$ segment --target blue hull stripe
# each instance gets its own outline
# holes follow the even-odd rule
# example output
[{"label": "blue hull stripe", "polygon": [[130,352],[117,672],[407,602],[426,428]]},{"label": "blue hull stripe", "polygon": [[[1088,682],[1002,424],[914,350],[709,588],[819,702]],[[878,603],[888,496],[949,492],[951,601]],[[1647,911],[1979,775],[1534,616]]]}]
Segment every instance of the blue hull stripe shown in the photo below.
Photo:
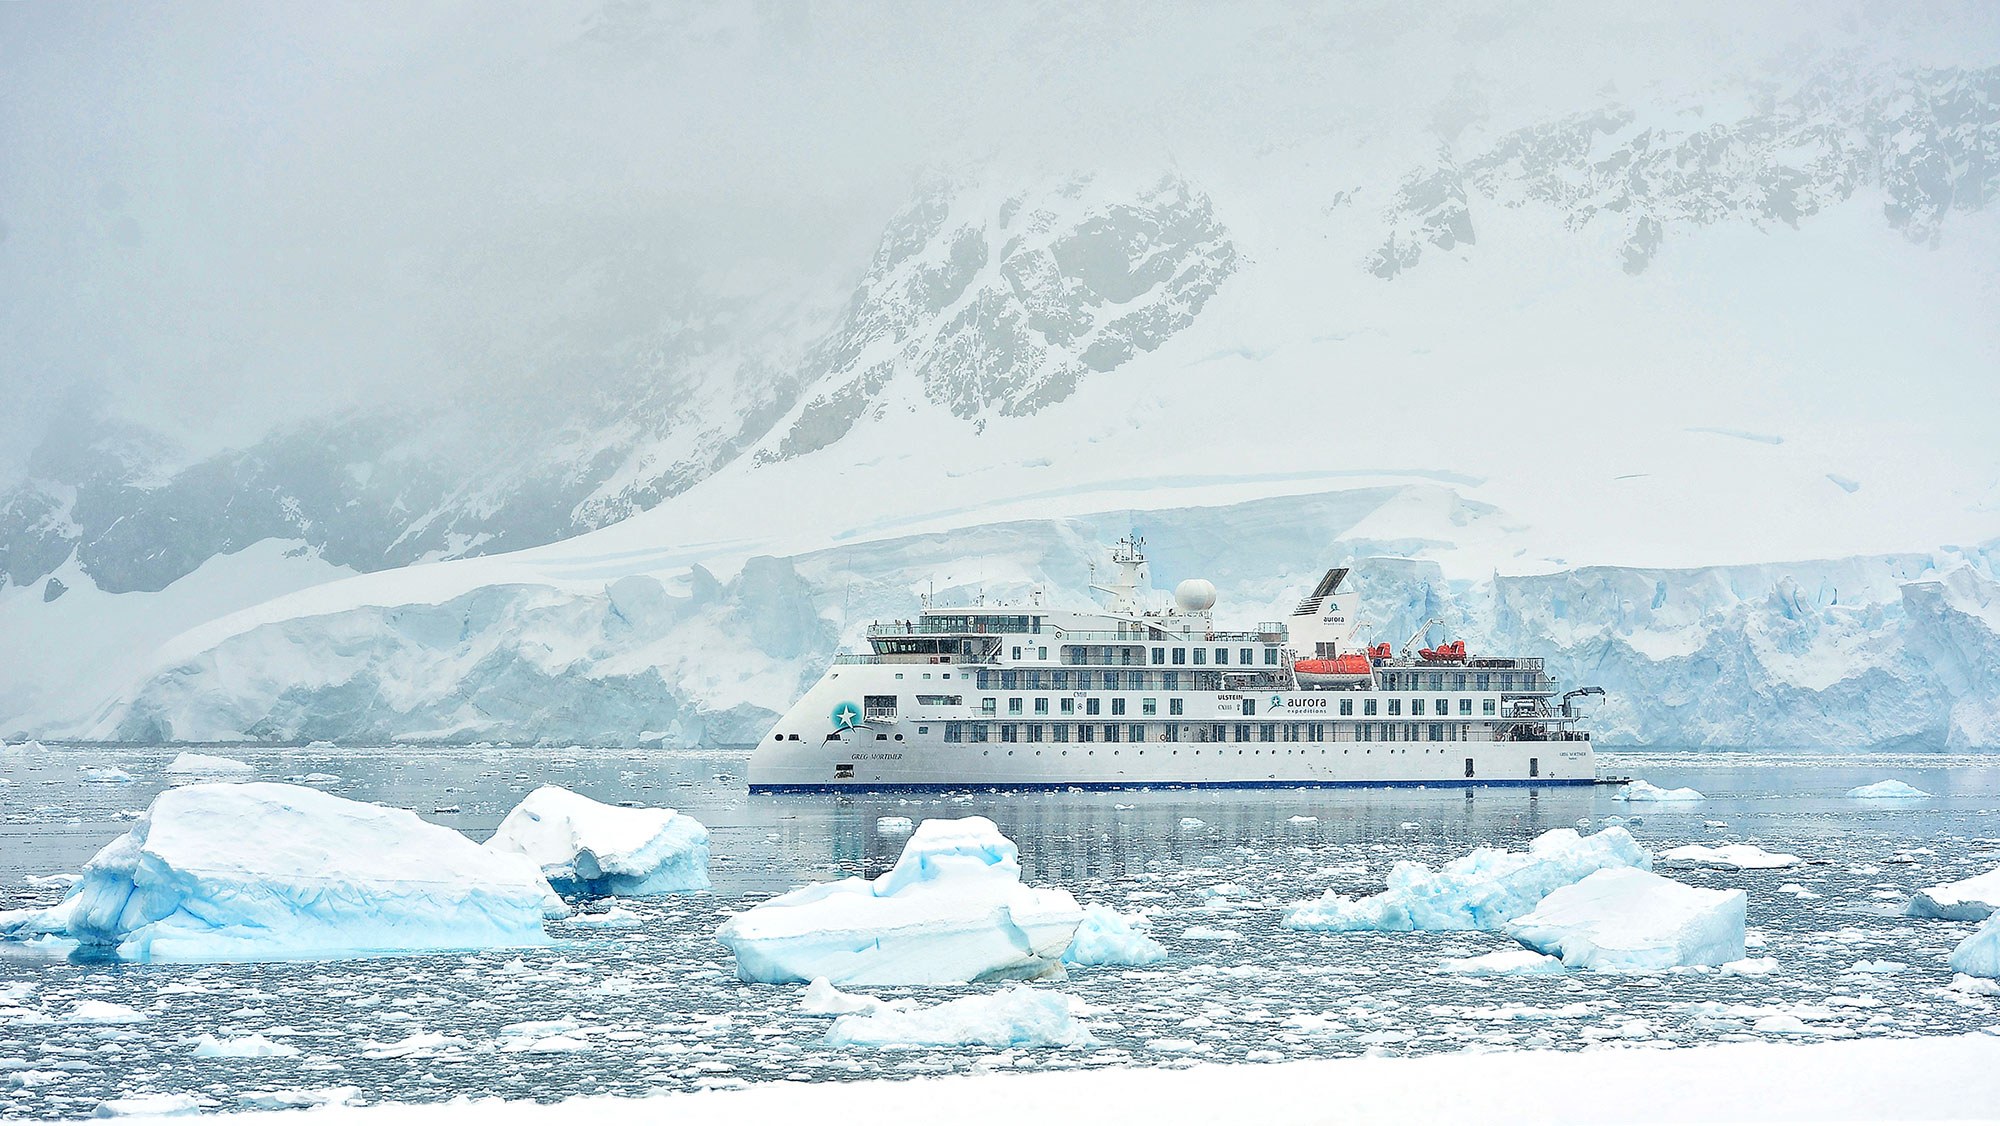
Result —
[{"label": "blue hull stripe", "polygon": [[750,794],[797,794],[974,791],[1081,791],[1092,792],[1149,789],[1186,790],[1205,789],[1435,788],[1440,789],[1462,789],[1476,787],[1544,787],[1596,785],[1596,778],[1547,779],[1490,779],[1389,781],[1371,780],[1132,781],[1128,782],[1036,782],[886,783],[750,784]]}]

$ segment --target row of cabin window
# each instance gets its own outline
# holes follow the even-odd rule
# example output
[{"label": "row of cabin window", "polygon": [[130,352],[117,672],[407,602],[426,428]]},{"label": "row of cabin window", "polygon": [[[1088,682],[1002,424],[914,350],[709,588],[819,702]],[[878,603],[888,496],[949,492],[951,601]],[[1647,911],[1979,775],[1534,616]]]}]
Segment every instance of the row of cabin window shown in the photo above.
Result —
[{"label": "row of cabin window", "polygon": [[[1075,645],[1063,647],[1063,662],[1069,664],[1131,665],[1143,663],[1140,656],[1144,649],[1134,646]],[[1212,649],[1180,647],[1153,647],[1150,651],[1151,665],[1208,665],[1212,653],[1214,666],[1231,665],[1231,648],[1219,646]],[[1025,647],[1016,645],[1011,648],[1012,660],[1022,660],[1026,651],[1032,647],[1036,661],[1049,659],[1046,646]],[[1235,649],[1237,665],[1252,666],[1257,663],[1258,649],[1251,647]],[[1262,665],[1274,667],[1282,663],[1278,647],[1263,647]]]},{"label": "row of cabin window", "polygon": [[1057,669],[977,670],[976,685],[982,689],[1045,691],[1150,690],[1177,691],[1219,691],[1223,687],[1222,674],[1216,672],[1174,671],[1133,671],[1055,668]]},{"label": "row of cabin window", "polygon": [[[1442,697],[1431,701],[1421,698],[1408,700],[1410,716],[1447,716],[1451,714],[1451,700]],[[1026,698],[1010,696],[1007,700],[1007,715],[1025,715]],[[1110,697],[1110,714],[1115,716],[1128,714],[1128,697]],[[1076,715],[1076,699],[1072,697],[1057,698],[1058,715]],[[1140,714],[1146,716],[1159,715],[1157,698],[1145,697],[1140,699]],[[1033,700],[1033,714],[1039,716],[1050,715],[1050,699],[1036,696]],[[1103,698],[1091,697],[1084,700],[1084,715],[1100,715]],[[1344,716],[1356,715],[1354,697],[1346,697],[1338,700],[1338,714]],[[1362,698],[1360,714],[1370,716],[1379,714],[1377,697]],[[997,697],[985,697],[981,703],[981,711],[988,715],[998,715],[999,701]],[[1459,698],[1456,715],[1469,716],[1474,715],[1474,701],[1470,698]],[[1404,715],[1402,698],[1388,698],[1386,714],[1392,716]],[[1480,701],[1480,714],[1491,717],[1497,714],[1496,701],[1488,697]],[[1184,715],[1183,698],[1169,698],[1169,715]],[[1256,714],[1256,700],[1245,696],[1242,702],[1243,714]],[[1433,702],[1436,710],[1429,710]]]},{"label": "row of cabin window", "polygon": [[989,723],[974,721],[955,721],[944,724],[943,741],[982,743],[997,737],[997,742],[1060,743],[1081,743],[1104,742],[1187,742],[1212,743],[1286,742],[1471,741],[1470,724],[1442,723],[1234,723],[1144,724]]}]

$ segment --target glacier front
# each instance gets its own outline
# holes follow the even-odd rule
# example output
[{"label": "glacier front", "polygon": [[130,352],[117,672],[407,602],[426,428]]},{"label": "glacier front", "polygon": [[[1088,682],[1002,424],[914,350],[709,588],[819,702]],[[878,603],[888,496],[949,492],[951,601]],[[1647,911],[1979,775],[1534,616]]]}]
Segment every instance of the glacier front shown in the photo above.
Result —
[{"label": "glacier front", "polygon": [[1060,975],[1062,958],[1085,915],[1068,891],[1030,888],[1021,882],[1016,846],[985,817],[925,820],[913,833],[892,870],[871,881],[857,877],[795,889],[738,914],[718,929],[718,939],[733,953],[741,980],[774,983],[809,982],[820,977],[835,985],[938,984]]},{"label": "glacier front", "polygon": [[0,939],[71,939],[82,950],[140,962],[274,961],[545,945],[543,919],[561,904],[533,861],[481,847],[458,832],[423,821],[411,812],[343,799],[301,786],[261,782],[197,784],[165,790],[128,832],[96,854],[64,900],[50,908],[0,914]]}]

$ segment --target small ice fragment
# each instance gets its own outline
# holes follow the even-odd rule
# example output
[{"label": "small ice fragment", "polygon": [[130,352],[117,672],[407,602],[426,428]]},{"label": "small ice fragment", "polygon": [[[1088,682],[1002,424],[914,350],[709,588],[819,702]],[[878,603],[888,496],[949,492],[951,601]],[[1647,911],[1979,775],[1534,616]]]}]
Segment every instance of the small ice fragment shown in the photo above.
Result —
[{"label": "small ice fragment", "polygon": [[1318,816],[1302,815],[1296,815],[1288,818],[1288,823],[1295,825],[1317,824],[1319,820]]},{"label": "small ice fragment", "polygon": [[906,1010],[881,1009],[837,1017],[826,1036],[827,1043],[836,1046],[914,1047],[975,1045],[993,1048],[1090,1046],[1097,1042],[1088,1028],[1073,1015],[1073,999],[1066,994],[1015,984],[993,994],[963,997],[926,1008]]},{"label": "small ice fragment", "polygon": [[568,917],[567,921],[572,925],[598,929],[625,929],[643,926],[643,919],[636,912],[624,907],[613,906],[601,911],[580,911]]},{"label": "small ice fragment", "polygon": [[1478,956],[1442,960],[1438,966],[1438,972],[1478,976],[1496,976],[1558,974],[1566,971],[1560,959],[1525,948],[1497,951]]},{"label": "small ice fragment", "polygon": [[894,1009],[913,1009],[917,1003],[907,1000],[889,1001],[870,995],[840,991],[823,977],[814,979],[806,988],[801,998],[800,1012],[816,1015],[837,1015],[861,1012],[874,1012],[885,1008]]},{"label": "small ice fragment", "polygon": [[144,1014],[129,1006],[117,1003],[97,1000],[84,1000],[76,1003],[64,1019],[64,1023],[75,1024],[126,1024],[143,1022],[148,1019]]},{"label": "small ice fragment", "polygon": [[1705,800],[1705,795],[1691,788],[1666,789],[1642,780],[1635,780],[1620,787],[1614,796],[1616,800],[1631,802],[1641,801],[1660,802],[1688,802]]},{"label": "small ice fragment", "polygon": [[1850,789],[1846,794],[1847,798],[1873,800],[1925,799],[1933,795],[1898,780],[1891,779]]},{"label": "small ice fragment", "polygon": [[323,1088],[242,1092],[236,1097],[239,1105],[252,1110],[272,1110],[299,1109],[324,1106],[343,1106],[359,1096],[361,1090],[353,1085]]},{"label": "small ice fragment", "polygon": [[876,826],[878,833],[888,836],[909,836],[913,831],[914,825],[910,818],[902,816],[884,816],[877,819]]},{"label": "small ice fragment", "polygon": [[136,781],[133,775],[118,767],[85,766],[81,772],[82,781],[97,783],[131,783]]},{"label": "small ice fragment", "polygon": [[1660,858],[1660,865],[1666,867],[1703,867],[1727,870],[1774,869],[1797,866],[1804,863],[1801,857],[1789,854],[1769,852],[1751,844],[1730,844],[1716,847],[1697,845],[1687,845],[1668,850]]},{"label": "small ice fragment", "polygon": [[301,1052],[297,1047],[269,1039],[259,1033],[252,1033],[241,1037],[221,1038],[206,1034],[201,1036],[192,1051],[193,1056],[207,1058],[267,1058],[296,1056]]},{"label": "small ice fragment", "polygon": [[1202,820],[1191,816],[1181,818],[1179,824],[1180,828],[1184,830],[1195,830],[1203,828],[1207,824]]},{"label": "small ice fragment", "polygon": [[201,1112],[202,1104],[198,1097],[188,1094],[146,1094],[106,1100],[100,1103],[94,1111],[94,1117],[105,1118],[136,1116],[155,1117],[193,1115]]},{"label": "small ice fragment", "polygon": [[1125,916],[1108,907],[1088,906],[1071,944],[1061,957],[1066,964],[1081,966],[1143,966],[1165,961],[1167,954],[1165,948],[1148,936],[1134,917]]},{"label": "small ice fragment", "polygon": [[1779,965],[1777,958],[1767,956],[1756,958],[1746,958],[1724,963],[1720,968],[1724,974],[1739,976],[1765,976],[1777,972]]},{"label": "small ice fragment", "polygon": [[241,774],[254,772],[255,768],[247,763],[231,758],[188,752],[182,752],[165,769],[167,774],[182,775],[208,775],[212,776]]}]

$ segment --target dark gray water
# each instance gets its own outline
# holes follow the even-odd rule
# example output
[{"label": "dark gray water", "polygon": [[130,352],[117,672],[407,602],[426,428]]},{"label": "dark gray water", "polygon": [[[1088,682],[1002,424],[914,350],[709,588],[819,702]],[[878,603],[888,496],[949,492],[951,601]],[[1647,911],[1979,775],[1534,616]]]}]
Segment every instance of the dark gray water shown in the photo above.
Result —
[{"label": "dark gray water", "polygon": [[[863,797],[748,797],[743,754],[516,750],[226,750],[269,780],[328,774],[322,790],[402,806],[482,839],[529,788],[551,781],[604,800],[679,807],[712,828],[712,894],[622,902],[644,925],[612,931],[556,922],[554,949],[286,965],[106,966],[0,956],[0,1117],[86,1116],[106,1099],[148,1092],[194,1094],[216,1110],[240,1107],[249,1093],[352,1086],[360,1102],[441,1100],[464,1094],[549,1099],[588,1093],[640,1094],[788,1078],[826,1079],[987,1068],[1045,1068],[1449,1051],[1479,1046],[1581,1048],[1604,1042],[1930,1035],[2000,1025],[2000,1000],[1952,991],[1944,957],[1973,927],[1899,916],[1911,889],[2000,866],[2000,756],[1644,752],[1604,756],[1603,769],[1703,791],[1709,800],[1691,805],[1620,804],[1606,788],[1186,791]],[[825,1045],[827,1018],[798,1012],[799,988],[740,984],[712,932],[732,909],[804,882],[885,870],[904,838],[877,832],[877,818],[973,815],[991,816],[1020,846],[1026,879],[1147,916],[1171,960],[1146,969],[1080,969],[1056,986],[1088,1003],[1099,1048],[1062,1050],[868,1050]],[[1487,934],[1307,934],[1279,927],[1283,906],[1332,888],[1365,895],[1403,858],[1443,863],[1481,844],[1520,848],[1543,830],[1621,818],[1647,846],[1748,841],[1808,858],[1809,866],[1768,872],[1675,872],[1690,884],[1747,889],[1754,956],[1775,958],[1775,972],[1474,978],[1437,973],[1437,961],[1512,946]],[[55,902],[63,887],[45,877],[77,871],[166,785],[167,750],[61,748],[41,757],[0,753],[0,909]],[[214,1060],[193,1054],[199,1037],[258,1034],[300,1050],[297,1056]],[[1842,796],[1849,787],[1892,776],[1937,795],[1918,803],[1863,803]],[[72,1019],[83,1000],[129,1005],[139,1019],[110,1025]],[[940,999],[994,987],[874,991]],[[132,783],[85,782],[87,767],[127,770]]]}]

